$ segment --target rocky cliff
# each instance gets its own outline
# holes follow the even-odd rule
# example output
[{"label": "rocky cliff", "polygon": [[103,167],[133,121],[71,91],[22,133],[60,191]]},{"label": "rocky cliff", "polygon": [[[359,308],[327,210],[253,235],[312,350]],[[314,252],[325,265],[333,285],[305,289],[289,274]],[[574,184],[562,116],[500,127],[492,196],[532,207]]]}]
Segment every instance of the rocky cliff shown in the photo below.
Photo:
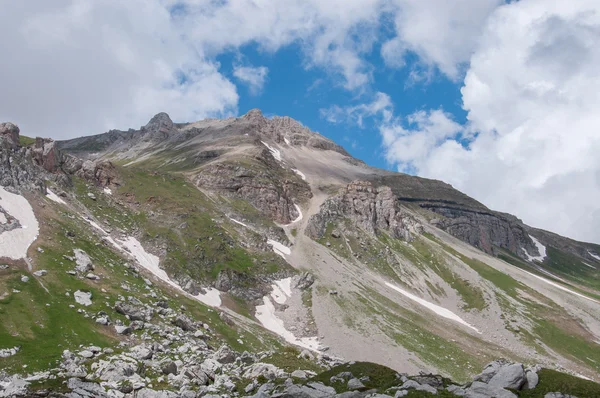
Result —
[{"label": "rocky cliff", "polygon": [[411,241],[414,234],[419,234],[422,230],[419,222],[401,207],[397,197],[390,188],[385,186],[375,187],[369,181],[356,181],[343,188],[341,192],[326,201],[321,207],[319,212],[310,218],[306,232],[312,239],[319,239],[324,235],[328,224],[348,220],[356,226],[366,232],[374,235],[381,231],[385,231],[395,238]]}]

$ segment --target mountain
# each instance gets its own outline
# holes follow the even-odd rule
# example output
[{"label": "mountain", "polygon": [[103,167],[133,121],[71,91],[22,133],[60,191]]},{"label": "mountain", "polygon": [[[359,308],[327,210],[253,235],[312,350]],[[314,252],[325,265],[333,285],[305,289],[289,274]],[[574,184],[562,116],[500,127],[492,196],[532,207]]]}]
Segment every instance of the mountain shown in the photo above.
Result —
[{"label": "mountain", "polygon": [[[143,127],[62,141],[24,137],[13,123],[0,124],[0,365],[0,396],[35,393],[123,396],[176,396],[277,394],[293,396],[329,396],[353,385],[358,392],[373,389],[390,394],[392,386],[422,386],[408,394],[432,394],[425,385],[447,394],[448,379],[406,379],[407,374],[439,374],[464,384],[461,391],[472,397],[503,393],[524,388],[527,375],[540,374],[538,392],[565,376],[550,369],[600,381],[600,245],[575,241],[525,224],[515,216],[490,209],[443,182],[374,168],[351,156],[344,148],[288,117],[265,118],[258,109],[240,117],[175,124],[166,113],[158,113]],[[595,387],[571,378],[561,386],[563,392],[592,391]],[[491,381],[514,376],[521,382],[498,385]],[[344,378],[344,367],[352,370],[352,384]],[[376,375],[404,373],[391,381]],[[509,362],[491,362],[503,357]]]}]

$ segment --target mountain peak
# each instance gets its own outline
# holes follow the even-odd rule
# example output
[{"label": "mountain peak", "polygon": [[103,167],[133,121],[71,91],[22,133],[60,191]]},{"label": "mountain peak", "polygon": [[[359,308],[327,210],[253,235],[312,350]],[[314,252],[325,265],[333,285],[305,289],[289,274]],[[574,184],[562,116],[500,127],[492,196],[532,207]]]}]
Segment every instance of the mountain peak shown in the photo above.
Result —
[{"label": "mountain peak", "polygon": [[164,132],[169,132],[174,129],[174,124],[169,115],[164,112],[160,112],[151,118],[149,122],[144,126],[145,131],[146,130],[157,132],[159,131]]},{"label": "mountain peak", "polygon": [[242,116],[243,119],[252,120],[260,120],[264,119],[264,117],[261,110],[257,108],[256,108],[249,110],[246,114]]}]

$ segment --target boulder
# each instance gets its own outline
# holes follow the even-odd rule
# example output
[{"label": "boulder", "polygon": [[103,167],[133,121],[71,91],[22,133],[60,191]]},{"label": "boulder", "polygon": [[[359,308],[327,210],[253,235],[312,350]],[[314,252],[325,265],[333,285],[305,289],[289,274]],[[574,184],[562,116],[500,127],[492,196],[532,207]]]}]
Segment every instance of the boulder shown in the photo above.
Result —
[{"label": "boulder", "polygon": [[84,274],[95,269],[90,258],[87,253],[80,249],[75,249],[73,250],[75,257],[75,261],[77,265],[76,269],[79,273]]},{"label": "boulder", "polygon": [[525,374],[526,380],[522,387],[522,389],[526,390],[530,389],[534,389],[537,385],[539,381],[539,377],[536,372],[531,370],[527,370]]},{"label": "boulder", "polygon": [[502,366],[494,376],[490,380],[488,385],[507,389],[520,390],[526,380],[523,365],[519,363],[503,366]]},{"label": "boulder", "polygon": [[347,388],[350,390],[361,390],[365,388],[365,386],[360,380],[356,378],[351,378],[347,383]]},{"label": "boulder", "polygon": [[481,382],[475,381],[471,385],[466,391],[465,398],[490,398],[492,397],[497,398],[518,398],[515,394],[502,388]]},{"label": "boulder", "polygon": [[179,314],[172,322],[174,325],[180,328],[185,331],[195,331],[196,329],[192,320],[191,320],[186,316],[182,314]]}]

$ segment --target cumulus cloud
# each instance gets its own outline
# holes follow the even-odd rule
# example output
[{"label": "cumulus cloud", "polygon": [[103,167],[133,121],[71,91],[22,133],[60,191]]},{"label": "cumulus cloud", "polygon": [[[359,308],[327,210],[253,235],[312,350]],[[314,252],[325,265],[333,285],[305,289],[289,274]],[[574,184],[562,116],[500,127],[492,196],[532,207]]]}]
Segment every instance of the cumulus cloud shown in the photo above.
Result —
[{"label": "cumulus cloud", "polygon": [[459,133],[457,126],[437,113],[437,123],[430,121],[438,110],[423,114],[425,122],[418,120],[414,129],[408,133],[401,128],[382,130],[388,158],[402,167],[409,161],[419,174],[444,180],[493,208],[514,213],[532,225],[552,230],[575,238],[600,242],[600,212],[597,207],[600,196],[600,105],[600,33],[600,4],[593,0],[584,0],[576,2],[548,2],[541,0],[524,0],[499,7],[487,22],[478,46],[471,59],[462,90],[464,107],[468,112],[468,129],[479,133],[469,138],[466,148],[456,140],[443,138],[448,134]]},{"label": "cumulus cloud", "polygon": [[[0,97],[0,120],[15,120],[27,134],[64,138],[144,124],[155,112],[166,111],[177,121],[186,121],[237,113],[238,95],[235,85],[220,72],[216,56],[227,51],[237,51],[243,45],[256,44],[267,53],[297,42],[301,47],[306,68],[325,68],[340,85],[350,90],[358,90],[371,79],[369,64],[361,58],[375,43],[380,13],[380,0],[287,1],[265,0],[235,0],[224,2],[201,0],[134,0],[125,2],[114,0],[61,0],[53,1],[31,0],[26,2],[8,2],[3,8],[3,14],[8,16],[0,27],[0,35],[11,40],[0,40],[0,52],[11,55],[3,63],[0,84],[8,95]],[[266,69],[238,69],[236,77],[257,93],[266,76]]]},{"label": "cumulus cloud", "polygon": [[393,67],[402,67],[405,63],[406,55],[411,51],[419,56],[420,62],[432,68],[436,67],[443,73],[453,79],[461,77],[461,68],[469,59],[476,46],[479,35],[488,16],[505,0],[395,0],[392,7],[395,8],[394,19],[395,36],[383,45],[381,51],[383,57],[387,64]]},{"label": "cumulus cloud", "polygon": [[125,2],[109,0],[99,1],[49,1],[9,2],[3,6],[3,14],[8,16],[0,27],[0,36],[11,39],[0,40],[0,51],[10,56],[4,59],[0,81],[4,93],[0,98],[0,119],[18,122],[25,134],[62,138],[101,132],[111,128],[125,128],[143,124],[158,111],[169,112],[174,119],[184,121],[236,112],[238,97],[235,86],[219,73],[217,64],[203,57],[181,36],[168,11],[157,1],[134,0]]},{"label": "cumulus cloud", "polygon": [[240,81],[247,85],[252,95],[258,95],[262,91],[267,79],[268,72],[268,68],[263,66],[259,67],[243,66],[235,65],[233,75]]}]

